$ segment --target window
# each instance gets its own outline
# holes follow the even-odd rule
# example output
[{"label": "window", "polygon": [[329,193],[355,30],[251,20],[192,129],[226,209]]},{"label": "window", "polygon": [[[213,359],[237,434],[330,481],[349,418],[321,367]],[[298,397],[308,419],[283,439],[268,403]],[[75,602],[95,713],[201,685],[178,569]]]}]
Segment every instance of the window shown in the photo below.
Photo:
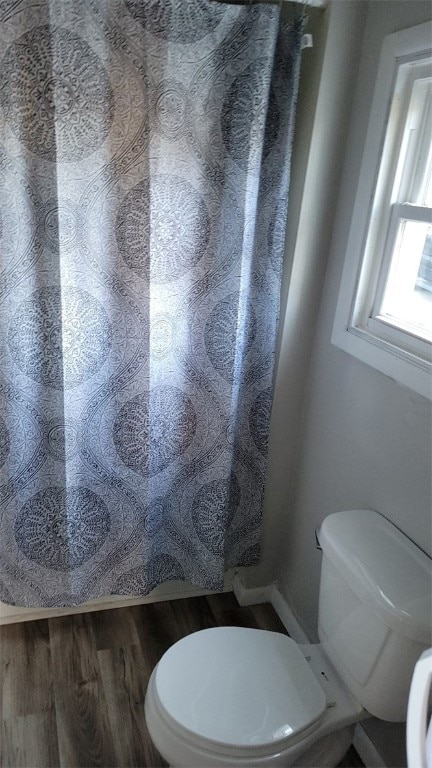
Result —
[{"label": "window", "polygon": [[383,47],[365,147],[332,338],[334,343],[423,395],[431,397],[432,345],[432,57],[430,24],[424,24],[387,37]]}]

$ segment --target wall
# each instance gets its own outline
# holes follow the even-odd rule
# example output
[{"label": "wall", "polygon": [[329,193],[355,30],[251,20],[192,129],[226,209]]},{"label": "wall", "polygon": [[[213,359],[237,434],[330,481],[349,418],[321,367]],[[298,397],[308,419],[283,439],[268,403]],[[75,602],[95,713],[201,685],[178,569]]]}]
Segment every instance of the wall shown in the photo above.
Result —
[{"label": "wall", "polygon": [[[327,514],[340,509],[376,508],[429,553],[431,548],[431,403],[333,346],[330,339],[344,257],[380,50],[385,35],[427,20],[431,14],[431,3],[420,0],[382,0],[368,3],[362,55],[356,64],[359,74],[352,105],[352,113],[325,280],[303,407],[301,428],[297,436],[294,460],[292,445],[285,471],[294,481],[277,531],[281,541],[277,577],[281,588],[309,636],[316,637],[318,590],[321,557],[314,545],[314,529]],[[402,765],[405,757],[400,750],[400,732],[372,720],[369,731],[384,753],[394,739],[399,738],[399,753],[387,757],[387,765]],[[284,429],[289,435],[290,425],[285,421]],[[334,195],[334,186],[330,186],[327,194]],[[343,4],[334,3],[336,10]],[[284,383],[289,386],[288,375]]]},{"label": "wall", "polygon": [[314,546],[313,530],[327,514],[338,509],[371,507],[379,510],[426,550],[431,551],[431,406],[429,402],[332,345],[330,339],[353,204],[376,71],[382,40],[386,34],[426,20],[430,14],[430,4],[421,0],[381,0],[370,3],[364,45],[335,223],[308,381],[301,435],[296,447],[300,454],[297,467],[295,497],[289,509],[285,509],[284,540],[278,575],[281,585],[288,591],[307,632],[313,633],[316,623],[317,590],[319,579],[320,557]]}]

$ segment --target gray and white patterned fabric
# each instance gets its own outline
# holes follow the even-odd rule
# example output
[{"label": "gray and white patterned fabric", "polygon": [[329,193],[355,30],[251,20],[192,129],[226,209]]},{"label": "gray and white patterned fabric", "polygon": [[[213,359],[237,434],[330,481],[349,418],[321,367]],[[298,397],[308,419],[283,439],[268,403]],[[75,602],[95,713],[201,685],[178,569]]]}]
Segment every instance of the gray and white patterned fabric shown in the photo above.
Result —
[{"label": "gray and white patterned fabric", "polygon": [[165,580],[180,579],[211,589],[221,588],[226,567],[256,564],[260,554],[260,527],[270,413],[292,134],[303,20],[281,26],[278,6],[221,4],[212,0],[1,0],[0,15],[0,600],[23,606],[68,606],[109,594],[143,595]]}]

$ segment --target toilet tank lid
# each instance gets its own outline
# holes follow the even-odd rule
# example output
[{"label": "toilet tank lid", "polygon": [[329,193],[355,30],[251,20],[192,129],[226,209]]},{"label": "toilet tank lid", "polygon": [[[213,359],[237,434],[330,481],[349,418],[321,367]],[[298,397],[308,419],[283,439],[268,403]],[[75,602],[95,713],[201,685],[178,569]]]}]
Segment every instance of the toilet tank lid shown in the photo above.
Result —
[{"label": "toilet tank lid", "polygon": [[378,613],[383,623],[401,634],[428,645],[431,641],[431,610],[432,560],[406,536],[383,516],[373,510],[352,510],[331,514],[323,521],[319,534],[319,541],[324,553],[357,595]]}]

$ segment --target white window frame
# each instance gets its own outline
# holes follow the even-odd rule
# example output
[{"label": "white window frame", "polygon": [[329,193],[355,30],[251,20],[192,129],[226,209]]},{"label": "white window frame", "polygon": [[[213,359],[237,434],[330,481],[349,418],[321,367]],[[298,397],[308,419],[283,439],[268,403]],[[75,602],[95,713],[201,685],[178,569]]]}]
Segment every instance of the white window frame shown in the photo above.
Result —
[{"label": "white window frame", "polygon": [[[394,244],[392,237],[399,220],[407,216],[407,206],[401,203],[393,206],[388,205],[390,199],[389,184],[393,186],[394,174],[386,173],[385,167],[395,163],[395,147],[400,145],[400,121],[398,111],[405,107],[393,99],[396,79],[400,66],[410,60],[421,60],[431,54],[432,27],[429,22],[387,36],[383,44],[353,212],[332,335],[332,343],[371,366],[427,398],[432,399],[432,344],[410,333],[410,328],[404,330],[372,317],[384,290],[384,283],[388,272],[389,250]],[[421,220],[422,210],[409,206],[413,215]],[[384,208],[382,201],[388,201]]]}]

